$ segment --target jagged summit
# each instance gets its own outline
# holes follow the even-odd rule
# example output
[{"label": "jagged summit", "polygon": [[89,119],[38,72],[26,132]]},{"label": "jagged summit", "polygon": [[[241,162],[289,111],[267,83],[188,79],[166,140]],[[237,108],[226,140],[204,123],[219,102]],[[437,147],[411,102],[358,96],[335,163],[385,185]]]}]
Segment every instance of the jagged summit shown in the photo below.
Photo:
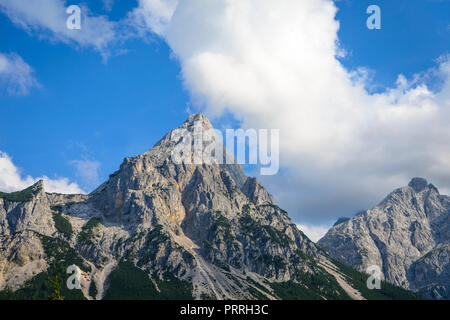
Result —
[{"label": "jagged summit", "polygon": [[363,271],[370,265],[376,265],[380,267],[386,280],[409,289],[416,290],[431,298],[450,299],[450,197],[439,194],[438,190],[424,178],[413,178],[408,186],[395,190],[390,194],[377,206],[341,223],[334,225],[318,243],[330,252],[332,256]]},{"label": "jagged summit", "polygon": [[194,130],[194,126],[196,123],[201,125],[202,131],[206,131],[214,128],[208,118],[204,115],[200,113],[196,113],[189,116],[187,120],[182,124],[176,128],[170,131],[160,140],[156,143],[152,149],[147,152],[151,152],[155,147],[159,152],[162,151],[162,148],[167,148],[171,149],[174,145],[174,141],[172,141],[172,136],[173,132],[177,130],[184,129],[192,133]]},{"label": "jagged summit", "polygon": [[31,188],[35,191],[41,190],[45,189],[45,185],[44,180],[40,179],[42,180],[37,181]]},{"label": "jagged summit", "polygon": [[45,190],[45,185],[44,180],[40,180],[28,188],[21,192],[27,192],[28,189],[29,191],[33,197],[36,197],[40,195],[45,195],[46,191]]},{"label": "jagged summit", "polygon": [[[118,170],[103,184],[90,195],[72,203],[71,199],[53,195],[42,197],[40,210],[23,217],[37,217],[19,230],[29,228],[47,236],[55,235],[55,228],[51,222],[53,208],[57,208],[74,225],[94,219],[102,224],[89,232],[98,232],[99,238],[85,236],[86,227],[73,227],[76,235],[70,240],[84,258],[96,266],[94,275],[104,280],[103,270],[111,270],[122,257],[134,256],[133,263],[151,274],[162,276],[168,272],[181,281],[189,281],[195,289],[193,293],[198,299],[203,295],[216,298],[253,298],[246,280],[249,276],[264,287],[263,278],[282,281],[299,279],[299,270],[309,274],[321,273],[321,269],[303,256],[319,257],[319,252],[315,245],[299,231],[286,214],[274,204],[273,198],[256,179],[246,177],[240,165],[236,164],[201,163],[177,164],[171,161],[170,155],[175,143],[172,138],[173,129],[150,150],[142,155],[125,159]],[[203,114],[193,114],[178,128],[193,132],[200,123],[202,132],[212,128],[210,121]],[[7,223],[3,227],[7,229],[17,227]],[[38,221],[47,221],[41,226]],[[269,292],[267,297],[273,298]]]},{"label": "jagged summit", "polygon": [[29,201],[36,197],[37,197],[42,194],[45,194],[44,184],[44,180],[39,180],[39,181],[28,187],[23,190],[9,193],[5,193],[0,191],[0,199],[3,199],[10,202],[20,202]]},{"label": "jagged summit", "polygon": [[427,188],[429,186],[427,180],[423,178],[418,177],[414,177],[409,183],[408,186],[414,189],[415,192],[420,192]]},{"label": "jagged summit", "polygon": [[253,178],[248,178],[242,188],[243,193],[246,194],[249,199],[255,203],[264,204],[271,203],[275,203],[273,196],[267,192],[267,191],[260,183],[257,179],[252,177]]},{"label": "jagged summit", "polygon": [[[66,268],[73,263],[82,269],[82,293],[68,290],[61,292],[66,297],[86,297],[97,299],[119,299],[135,297],[153,299],[277,299],[289,297],[316,299],[354,298],[363,300],[364,296],[335,271],[340,270],[312,241],[299,231],[286,212],[278,207],[273,198],[257,179],[246,177],[240,164],[200,163],[175,163],[169,157],[177,141],[172,139],[173,129],[149,151],[136,157],[126,158],[117,171],[90,195],[65,195],[40,193],[39,197],[23,198],[12,197],[5,203],[0,195],[0,290],[7,287],[17,290],[16,297],[28,291],[21,291],[24,283],[42,290],[47,284],[40,282],[44,278],[57,276],[66,280]],[[206,117],[200,114],[194,114],[178,128],[191,132],[199,128],[203,131],[213,128]],[[141,279],[142,286],[124,291],[137,278]],[[33,295],[46,299],[45,292]],[[40,182],[34,188],[42,190]]]},{"label": "jagged summit", "polygon": [[212,129],[213,127],[209,119],[204,114],[200,113],[193,113],[195,114],[191,114],[185,122],[186,125],[189,126],[193,125],[196,121],[200,121],[204,126],[206,128]]},{"label": "jagged summit", "polygon": [[[171,195],[175,193],[180,193],[197,179],[202,179],[208,184],[207,189],[219,188],[219,194],[223,195],[225,191],[230,192],[230,183],[233,190],[240,190],[248,179],[240,164],[220,164],[213,161],[198,164],[194,162],[178,164],[173,161],[172,154],[173,149],[180,141],[172,136],[175,130],[185,130],[189,133],[194,132],[194,126],[200,124],[201,133],[213,128],[208,119],[203,114],[193,114],[181,125],[164,136],[152,149],[141,155],[131,158],[125,158],[118,171],[111,175],[109,179],[92,193],[93,200],[97,207],[103,214],[106,220],[123,221],[123,217],[129,215],[122,212],[127,204],[124,197],[132,191],[140,191],[139,196],[148,193],[152,194],[163,187],[169,189],[165,192]],[[175,210],[178,220],[184,218],[184,212],[179,208]],[[221,141],[215,141],[220,147],[226,150]],[[221,201],[218,196],[210,201]],[[229,200],[221,199],[226,202]]]}]

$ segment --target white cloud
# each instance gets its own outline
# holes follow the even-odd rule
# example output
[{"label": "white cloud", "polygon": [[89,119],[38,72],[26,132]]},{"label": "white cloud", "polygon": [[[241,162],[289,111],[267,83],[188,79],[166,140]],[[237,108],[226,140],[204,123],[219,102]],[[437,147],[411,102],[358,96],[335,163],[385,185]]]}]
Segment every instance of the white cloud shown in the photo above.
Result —
[{"label": "white cloud", "polygon": [[98,170],[100,167],[100,162],[96,161],[88,160],[74,160],[69,162],[76,167],[76,174],[88,188],[97,187],[100,181]]},{"label": "white cloud", "polygon": [[297,224],[297,228],[307,235],[309,237],[308,238],[314,242],[318,241],[326,234],[330,227],[320,226],[309,226],[305,225]]},{"label": "white cloud", "polygon": [[145,34],[151,32],[155,33],[159,35],[164,35],[167,27],[178,4],[178,0],[138,0],[138,7],[136,8],[129,14],[130,20],[134,26],[141,34]]},{"label": "white cloud", "polygon": [[80,30],[71,30],[67,28],[66,23],[69,16],[66,12],[65,0],[16,0],[12,1],[8,0],[0,0],[0,11],[6,14],[13,23],[31,33],[35,33],[42,37],[47,38],[53,41],[58,41],[82,47],[91,47],[101,53],[105,59],[110,55],[110,45],[119,40],[121,36],[118,32],[118,23],[113,22],[108,20],[107,16],[92,16],[89,10],[86,6],[81,6],[82,17]]},{"label": "white cloud", "polygon": [[436,71],[444,80],[442,90],[435,94],[418,77],[409,80],[400,75],[396,86],[383,93],[371,94],[365,89],[372,87],[367,72],[346,70],[336,57],[343,54],[337,34],[340,24],[335,19],[337,9],[331,0],[255,0],[179,0],[176,9],[172,12],[173,1],[157,1],[172,9],[166,14],[161,14],[151,6],[141,6],[142,15],[149,17],[163,17],[163,32],[157,23],[148,23],[155,33],[163,36],[181,63],[183,80],[197,106],[211,115],[220,115],[225,111],[230,112],[247,127],[280,129],[280,146],[281,164],[287,171],[282,177],[261,177],[284,207],[301,223],[329,223],[340,215],[349,215],[374,204],[394,188],[406,184],[412,176],[425,176],[438,186],[450,188],[450,128],[448,124],[450,120],[450,63],[444,56]]},{"label": "white cloud", "polygon": [[34,72],[32,68],[18,55],[14,53],[8,54],[4,54],[0,53],[0,92],[4,91],[10,95],[24,95],[28,93],[31,87],[35,87],[39,85],[33,74]]},{"label": "white cloud", "polygon": [[40,180],[44,180],[46,192],[54,192],[68,194],[77,194],[84,193],[76,183],[71,183],[68,178],[63,178],[51,179],[46,176],[35,178],[30,176],[22,177],[20,170],[15,166],[11,158],[4,152],[0,151],[0,191],[5,192],[11,192],[23,190],[36,182]]},{"label": "white cloud", "polygon": [[103,2],[103,3],[105,10],[110,11],[111,11],[114,3],[114,0],[102,0]]},{"label": "white cloud", "polygon": [[[181,63],[183,81],[198,109],[203,109],[211,116],[229,112],[242,122],[244,127],[280,129],[280,152],[284,175],[269,177],[262,177],[262,181],[296,220],[309,225],[313,223],[330,223],[341,215],[349,215],[374,204],[394,188],[406,184],[412,176],[425,176],[439,187],[450,190],[450,150],[447,145],[450,137],[450,61],[445,55],[439,60],[437,68],[408,80],[400,74],[396,86],[378,94],[371,94],[370,72],[363,66],[355,71],[345,69],[336,57],[345,54],[345,48],[340,48],[338,36],[339,22],[335,20],[336,8],[332,0],[207,0],[138,0],[138,6],[121,22],[111,22],[104,16],[93,17],[84,6],[82,30],[70,30],[66,28],[65,2],[61,0],[0,0],[0,9],[17,25],[28,31],[53,40],[95,49],[107,58],[111,46],[125,37],[133,36],[127,28],[130,23],[142,37],[151,32],[165,39]],[[442,77],[442,89],[438,92],[431,91],[422,80],[430,75]],[[95,165],[84,169],[86,177],[95,177]]]}]

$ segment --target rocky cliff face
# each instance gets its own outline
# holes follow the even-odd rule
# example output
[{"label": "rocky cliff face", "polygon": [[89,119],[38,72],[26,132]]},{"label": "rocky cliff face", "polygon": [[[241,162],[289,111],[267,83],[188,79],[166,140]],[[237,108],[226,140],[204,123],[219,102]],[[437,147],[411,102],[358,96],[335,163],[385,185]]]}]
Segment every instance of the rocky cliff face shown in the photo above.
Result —
[{"label": "rocky cliff face", "polygon": [[414,178],[408,186],[396,190],[389,195],[375,208],[365,211],[348,220],[333,226],[328,232],[318,243],[334,257],[364,272],[369,265],[376,265],[380,267],[386,280],[408,289],[417,290],[428,297],[446,299],[450,299],[450,261],[449,257],[450,231],[450,197],[439,194],[438,189],[421,178]]},{"label": "rocky cliff face", "polygon": [[[91,299],[132,297],[141,298],[251,299],[308,298],[364,298],[348,283],[349,278],[294,225],[286,213],[275,204],[273,198],[255,178],[246,177],[238,164],[220,164],[212,160],[209,164],[174,164],[171,159],[171,153],[175,145],[171,131],[149,151],[136,157],[126,158],[118,170],[108,180],[89,195],[62,195],[45,193],[43,184],[39,183],[22,192],[0,195],[0,289],[12,289],[18,298],[47,298],[44,294],[35,292],[37,287],[45,287],[46,279],[57,275],[66,280],[66,267],[75,263],[82,271],[82,295],[76,295],[64,289],[66,297]],[[203,131],[211,129],[211,124],[203,115],[195,114],[178,128],[193,132],[195,123],[200,123]]]}]

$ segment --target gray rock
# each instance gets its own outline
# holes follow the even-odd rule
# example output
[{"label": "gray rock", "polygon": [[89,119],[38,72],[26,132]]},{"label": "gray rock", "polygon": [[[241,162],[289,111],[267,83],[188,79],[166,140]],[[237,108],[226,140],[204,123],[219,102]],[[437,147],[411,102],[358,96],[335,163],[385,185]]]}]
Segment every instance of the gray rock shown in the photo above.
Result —
[{"label": "gray rock", "polygon": [[[0,199],[0,289],[7,287],[17,289],[36,274],[45,270],[52,261],[41,240],[42,236],[65,243],[80,255],[81,263],[86,266],[81,284],[84,295],[88,297],[89,286],[94,281],[98,293],[95,298],[100,299],[108,292],[108,278],[120,261],[127,260],[148,274],[154,283],[164,280],[168,274],[190,285],[194,298],[237,299],[279,298],[268,283],[291,281],[319,297],[346,297],[344,291],[356,298],[362,297],[344,278],[326,255],[293,224],[287,213],[276,205],[273,198],[255,178],[246,177],[239,164],[219,164],[207,154],[208,164],[176,164],[171,161],[171,154],[175,144],[170,131],[150,151],[135,157],[125,158],[119,169],[104,183],[89,195],[66,195],[45,193],[42,181],[31,188],[31,198],[24,198],[23,202]],[[203,131],[212,129],[209,119],[200,114],[194,114],[178,128],[193,131],[195,122],[199,121]],[[70,223],[72,234],[64,233],[55,221],[65,220]],[[414,241],[426,251],[429,245],[419,237]],[[215,141],[226,152],[221,141]],[[421,230],[422,226],[417,224],[416,229]]]},{"label": "gray rock", "polygon": [[388,281],[408,289],[416,290],[432,298],[450,299],[448,294],[450,283],[448,275],[449,264],[448,251],[450,228],[449,212],[450,208],[450,198],[439,194],[438,190],[424,179],[420,178],[413,178],[407,187],[397,189],[385,198],[379,205],[356,216],[349,220],[333,226],[328,232],[318,243],[334,257],[364,272],[369,265],[376,265],[381,267],[384,277]]}]

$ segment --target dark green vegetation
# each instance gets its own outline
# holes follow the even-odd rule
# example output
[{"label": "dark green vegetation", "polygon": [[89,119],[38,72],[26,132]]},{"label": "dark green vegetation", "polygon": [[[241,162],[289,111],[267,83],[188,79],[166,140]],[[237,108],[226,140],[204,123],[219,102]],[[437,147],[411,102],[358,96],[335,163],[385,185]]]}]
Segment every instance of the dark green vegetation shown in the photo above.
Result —
[{"label": "dark green vegetation", "polygon": [[270,203],[266,203],[266,204],[261,205],[261,207],[270,207],[284,214],[288,214],[286,213],[288,212],[282,209],[278,206],[274,204]]},{"label": "dark green vegetation", "polygon": [[33,190],[33,186],[30,187],[21,191],[9,193],[6,193],[0,192],[0,199],[2,199],[13,202],[26,202],[32,200],[32,199],[35,194],[36,190]]},{"label": "dark green vegetation", "polygon": [[[138,253],[130,247],[124,257],[128,259],[135,257],[138,257],[138,260],[136,264],[139,268],[144,267],[151,262],[159,260],[161,263],[161,259],[164,260],[168,258],[167,254],[173,251],[177,251],[181,252],[183,260],[189,264],[190,264],[194,258],[191,253],[185,250],[180,246],[172,241],[170,239],[167,233],[163,231],[163,227],[160,225],[156,225],[152,230],[145,235],[145,232],[138,235],[141,238],[145,237],[145,244]],[[161,257],[160,253],[165,251],[166,255],[162,256]]]},{"label": "dark green vegetation", "polygon": [[165,242],[169,241],[169,237],[164,233],[162,231],[163,227],[160,225],[156,225],[154,229],[149,232],[146,237],[146,244],[143,249],[143,253],[140,258],[136,265],[140,267],[148,263],[152,260],[156,259],[157,254],[160,246],[164,245]]},{"label": "dark green vegetation", "polygon": [[253,219],[247,214],[239,219],[241,226],[242,230],[251,240],[256,241],[270,241],[282,247],[288,247],[293,241],[284,233],[270,226],[264,225]]},{"label": "dark green vegetation", "polygon": [[371,300],[423,300],[424,298],[414,292],[407,290],[384,281],[381,282],[381,289],[378,290],[376,289],[371,290],[367,288],[367,280],[369,275],[358,271],[347,265],[340,262],[336,260],[331,260],[341,271],[348,279],[349,284],[359,291],[366,299]]},{"label": "dark green vegetation", "polygon": [[[313,257],[305,253],[299,249],[297,249],[296,248],[295,253],[302,261],[307,261],[311,263],[315,264],[315,261]],[[294,262],[296,262],[295,260]]]},{"label": "dark green vegetation", "polygon": [[80,255],[64,241],[40,235],[41,241],[45,252],[48,258],[49,267],[45,272],[41,272],[25,283],[24,287],[14,292],[8,289],[0,292],[0,299],[23,300],[47,300],[55,294],[54,289],[54,283],[55,279],[60,279],[61,283],[61,296],[68,300],[85,300],[81,290],[69,290],[66,285],[66,281],[70,275],[66,273],[69,266],[74,264],[84,271],[90,271],[90,266],[85,265]]},{"label": "dark green vegetation", "polygon": [[330,300],[349,300],[350,298],[344,290],[342,289],[333,276],[327,273],[320,268],[318,268],[314,274],[299,272],[297,274],[297,282],[290,281],[278,283],[271,283],[270,285],[278,297],[283,300],[321,300],[325,299]]},{"label": "dark green vegetation", "polygon": [[[69,276],[66,272],[68,266],[75,264],[85,271],[90,271],[90,267],[84,263],[82,257],[64,241],[40,235],[41,241],[49,262],[48,270],[39,274],[27,281],[23,288],[15,292],[9,289],[0,292],[0,300],[7,299],[16,299],[25,300],[32,299],[45,300],[59,295],[65,299],[84,299],[80,290],[68,290],[65,284]],[[172,300],[192,299],[192,288],[190,283],[178,279],[169,273],[165,273],[162,280],[155,274],[150,278],[147,272],[139,268],[129,261],[121,261],[118,266],[108,277],[109,288],[104,299],[114,300],[123,299],[152,300]],[[332,276],[318,268],[314,274],[299,272],[296,277],[297,282],[290,281],[278,283],[270,283],[272,293],[262,286],[248,278],[249,292],[258,299],[267,299],[266,293],[284,300],[337,300],[350,299]],[[369,290],[366,285],[368,275],[357,271],[351,267],[337,261],[332,260],[353,287],[362,293],[365,298],[383,300],[400,299],[404,300],[421,299],[420,295],[382,281],[382,290]],[[151,241],[161,242],[160,228],[156,228],[146,236]],[[96,284],[92,281],[89,290],[89,295],[94,298],[97,294]],[[61,285],[59,294],[55,295],[55,279],[59,279]],[[305,255],[301,259],[307,259],[314,263],[313,258]]]},{"label": "dark green vegetation", "polygon": [[55,224],[55,228],[62,234],[67,238],[70,238],[73,233],[72,225],[71,224],[68,219],[63,216],[60,212],[52,212],[53,220]]},{"label": "dark green vegetation", "polygon": [[[298,283],[291,281],[279,283],[272,283],[270,284],[273,289],[275,294],[281,299],[286,300],[320,300],[324,299],[331,300],[345,300],[350,299],[346,292],[342,289],[333,276],[325,272],[319,272],[313,275],[297,273]],[[346,278],[349,284],[363,295],[363,297],[369,300],[413,300],[424,299],[415,293],[396,286],[386,282],[382,281],[380,290],[371,290],[367,288],[367,280],[369,275],[359,272],[347,265],[333,259],[332,261]]]},{"label": "dark green vegetation", "polygon": [[94,233],[94,229],[98,227],[101,223],[99,219],[97,218],[92,218],[83,226],[81,231],[78,236],[78,239],[80,243],[85,244],[93,244],[94,239],[95,237]]},{"label": "dark green vegetation", "polygon": [[[247,277],[246,280],[250,290],[252,294],[253,295],[257,297],[262,297],[257,299],[265,300],[268,299],[268,296],[273,296],[273,293],[265,287],[255,281],[249,277]],[[257,288],[262,291],[255,290],[255,288]],[[261,291],[264,292],[264,295],[262,292],[261,294]],[[268,282],[265,283],[269,284]]]},{"label": "dark green vegetation", "polygon": [[164,276],[164,280],[160,280],[155,274],[153,278],[159,290],[156,289],[155,285],[149,277],[147,273],[135,266],[132,262],[126,261],[121,261],[116,269],[110,275],[108,279],[110,284],[109,288],[104,299],[107,300],[117,300],[121,299],[134,300],[192,300],[192,289],[189,283],[179,280],[167,272]]},{"label": "dark green vegetation", "polygon": [[224,239],[228,241],[234,241],[236,237],[232,234],[231,227],[231,223],[227,218],[222,215],[220,211],[216,211],[216,217],[215,224],[212,230],[216,233],[223,232],[224,234]]},{"label": "dark green vegetation", "polygon": [[98,293],[98,292],[95,282],[92,280],[89,287],[89,296],[93,298],[94,299],[95,299]]},{"label": "dark green vegetation", "polygon": [[42,244],[45,252],[48,258],[50,265],[60,265],[64,267],[64,272],[66,272],[67,267],[71,265],[76,265],[82,270],[86,272],[91,271],[91,267],[85,263],[79,253],[74,249],[65,241],[41,235],[40,234]]},{"label": "dark green vegetation", "polygon": [[54,279],[50,279],[50,284],[53,290],[53,294],[52,292],[48,297],[49,300],[64,300],[64,296],[61,295],[61,291],[62,283],[59,278],[57,274]]},{"label": "dark green vegetation", "polygon": [[292,281],[287,282],[275,283],[271,283],[271,286],[275,293],[280,299],[285,300],[324,300],[320,295],[305,287],[299,284]]}]

